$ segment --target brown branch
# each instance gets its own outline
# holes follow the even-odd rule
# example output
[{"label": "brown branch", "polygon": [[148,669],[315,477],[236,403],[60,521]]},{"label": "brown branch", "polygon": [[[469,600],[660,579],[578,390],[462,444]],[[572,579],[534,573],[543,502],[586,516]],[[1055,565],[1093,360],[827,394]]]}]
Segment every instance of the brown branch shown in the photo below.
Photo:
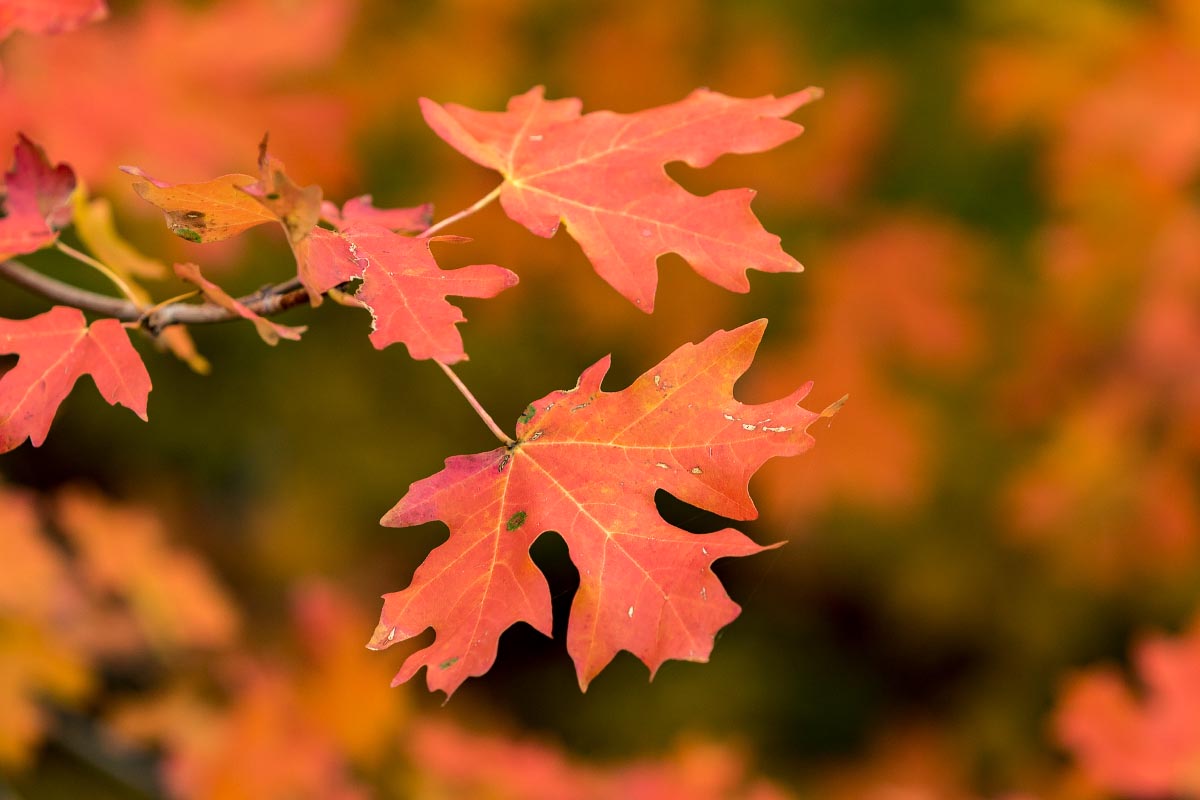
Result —
[{"label": "brown branch", "polygon": [[124,321],[133,321],[140,318],[141,312],[131,301],[112,297],[84,290],[49,277],[14,260],[0,261],[0,276],[23,288],[59,303],[106,316],[115,317]]},{"label": "brown branch", "polygon": [[[172,325],[183,324],[206,324],[242,320],[236,313],[215,304],[171,303],[155,310],[147,316],[132,302],[81,289],[38,272],[15,260],[0,261],[0,276],[21,287],[58,303],[127,322],[138,322],[150,332],[155,334]],[[296,278],[267,288],[238,299],[239,301],[260,316],[268,317],[309,302],[309,295]]]}]

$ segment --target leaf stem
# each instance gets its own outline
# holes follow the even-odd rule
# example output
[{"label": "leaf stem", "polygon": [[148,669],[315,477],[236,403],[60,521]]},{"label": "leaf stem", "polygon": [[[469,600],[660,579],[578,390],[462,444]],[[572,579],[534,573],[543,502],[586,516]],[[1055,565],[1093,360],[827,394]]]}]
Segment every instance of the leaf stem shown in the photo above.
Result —
[{"label": "leaf stem", "polygon": [[452,369],[441,361],[434,360],[460,392],[489,429],[504,445],[510,446],[515,443],[497,424]]},{"label": "leaf stem", "polygon": [[469,207],[458,212],[434,224],[418,235],[418,238],[428,238],[452,224],[477,212],[495,200],[500,194],[505,182],[500,182],[493,190]]},{"label": "leaf stem", "polygon": [[86,265],[95,269],[111,281],[121,292],[127,298],[137,306],[141,307],[143,303],[139,296],[128,283],[121,278],[115,271],[94,258],[65,244],[60,240],[55,242],[56,248],[65,254]]}]

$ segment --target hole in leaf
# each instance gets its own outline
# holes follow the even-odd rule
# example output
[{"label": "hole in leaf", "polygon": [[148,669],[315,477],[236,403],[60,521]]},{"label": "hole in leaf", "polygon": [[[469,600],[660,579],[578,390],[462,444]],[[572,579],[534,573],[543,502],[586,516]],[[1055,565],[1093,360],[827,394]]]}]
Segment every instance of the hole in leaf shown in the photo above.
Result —
[{"label": "hole in leaf", "polygon": [[565,638],[570,607],[579,584],[579,573],[570,558],[569,551],[563,538],[555,532],[547,533],[537,539],[529,551],[535,564],[545,577],[549,586],[554,618],[553,627],[553,635],[557,642],[554,646],[555,653],[560,652]]},{"label": "hole in leaf", "polygon": [[[549,585],[553,618],[553,638],[549,638],[525,623],[518,623],[502,633],[497,661],[484,679],[489,685],[488,696],[520,698],[547,692],[546,686],[554,686],[556,691],[567,693],[575,684],[573,665],[565,649],[566,632],[571,604],[579,584],[578,573],[570,559],[565,541],[557,534],[542,534],[530,549],[531,557]],[[540,710],[522,721],[536,728],[550,723],[554,715],[548,710]],[[519,716],[530,707],[538,704],[518,703],[511,711]]]},{"label": "hole in leaf", "polygon": [[15,367],[18,361],[18,356],[14,355],[0,355],[0,379],[8,372]]},{"label": "hole in leaf", "polygon": [[700,534],[712,533],[728,527],[737,527],[742,523],[716,514],[689,504],[675,497],[665,490],[660,489],[655,492],[655,504],[659,513],[666,522],[685,531]]}]

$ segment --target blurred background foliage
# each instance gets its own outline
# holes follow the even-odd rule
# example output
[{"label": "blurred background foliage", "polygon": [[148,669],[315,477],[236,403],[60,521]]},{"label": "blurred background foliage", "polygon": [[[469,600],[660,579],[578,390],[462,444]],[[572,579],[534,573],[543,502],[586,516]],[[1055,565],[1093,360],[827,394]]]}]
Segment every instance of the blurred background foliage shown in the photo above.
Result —
[{"label": "blurred background foliage", "polygon": [[[751,185],[759,217],[809,269],[802,276],[752,274],[752,293],[732,296],[664,257],[656,314],[643,316],[598,279],[567,236],[538,240],[491,207],[452,229],[475,241],[438,249],[443,266],[496,262],[520,273],[521,285],[491,301],[466,301],[464,378],[502,425],[612,351],[608,388],[620,388],[680,344],[766,315],[771,321],[758,362],[738,387],[742,401],[760,402],[814,379],[811,409],[851,395],[809,455],[768,464],[751,485],[762,515],[744,528],[755,540],[787,547],[718,568],[745,612],[720,637],[709,665],[668,663],[654,681],[625,653],[581,695],[561,641],[576,577],[560,539],[544,535],[534,555],[550,578],[558,616],[554,642],[522,626],[504,635],[496,667],[443,706],[419,684],[387,688],[400,654],[364,651],[381,593],[402,588],[445,528],[381,529],[377,518],[447,456],[490,447],[488,433],[431,364],[369,346],[367,315],[331,305],[291,312],[286,322],[311,326],[302,343],[264,348],[248,324],[193,331],[214,372],[203,378],[169,357],[153,358],[149,427],[80,390],[66,402],[44,447],[7,453],[0,467],[0,797],[97,797],[731,797],[898,798],[1196,796],[1200,791],[1200,644],[1138,644],[1147,631],[1184,632],[1197,606],[1200,571],[1200,6],[1188,0],[788,0],[636,2],[301,0],[113,0],[109,20],[60,37],[13,36],[1,46],[0,135],[22,130],[113,202],[120,228],[148,254],[196,262],[235,294],[284,278],[292,268],[284,241],[273,230],[202,248],[171,236],[115,167],[132,163],[170,182],[251,171],[263,130],[297,181],[320,183],[331,200],[371,192],[380,207],[435,202],[438,219],[479,199],[497,180],[423,128],[418,96],[492,110],[539,82],[551,97],[581,96],[586,110],[632,111],[680,99],[698,85],[745,97],[822,85],[827,97],[797,114],[807,133],[776,151],[668,171],[695,193]],[[1129,696],[1119,672],[1079,672],[1134,655],[1149,701]],[[46,304],[14,288],[0,290],[0,317],[30,317]],[[76,265],[51,252],[28,260],[53,275],[99,289]],[[663,514],[685,528],[709,531],[719,522],[662,496]],[[1155,704],[1183,710],[1164,722]]]}]

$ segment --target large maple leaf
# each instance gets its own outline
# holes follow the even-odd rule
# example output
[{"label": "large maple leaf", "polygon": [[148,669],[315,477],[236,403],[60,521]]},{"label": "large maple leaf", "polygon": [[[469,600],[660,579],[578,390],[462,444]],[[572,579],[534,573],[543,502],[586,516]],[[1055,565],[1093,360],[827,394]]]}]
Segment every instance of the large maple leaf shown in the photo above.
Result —
[{"label": "large maple leaf", "polygon": [[57,239],[59,229],[69,224],[71,217],[70,199],[76,183],[73,171],[65,164],[52,165],[41,148],[21,134],[14,150],[14,161],[11,170],[4,177],[3,193],[0,197],[0,258],[29,253],[50,245]]},{"label": "large maple leaf", "polygon": [[121,403],[146,420],[146,407],[151,381],[143,363],[120,322],[114,319],[100,319],[89,326],[79,309],[57,306],[49,311],[27,320],[0,319],[0,354],[18,354],[19,362],[0,379],[0,452],[12,451],[28,437],[34,446],[41,446],[57,409],[81,375],[90,374],[104,399],[111,404]]},{"label": "large maple leaf", "polygon": [[499,198],[508,216],[539,236],[552,237],[562,221],[583,249],[599,275],[646,313],[653,310],[659,255],[678,252],[703,277],[732,291],[747,292],[747,268],[770,272],[798,272],[803,267],[781,249],[779,237],[766,233],[750,209],[752,189],[724,190],[702,198],[688,192],[665,174],[664,163],[682,161],[693,167],[706,167],[723,154],[762,152],[800,135],[802,126],[782,119],[821,94],[812,88],[780,98],[737,99],[701,88],[680,102],[631,114],[602,111],[581,115],[579,99],[545,100],[542,86],[512,99],[504,113],[481,112],[451,103],[443,106],[424,98],[420,101],[425,120],[439,136],[475,162],[498,171],[506,178]]},{"label": "large maple leaf", "polygon": [[670,525],[656,512],[654,493],[660,488],[689,503],[727,517],[752,520],[757,513],[746,486],[750,477],[768,458],[805,452],[814,442],[805,429],[820,416],[797,405],[810,388],[806,385],[779,401],[745,406],[732,398],[733,383],[749,367],[766,325],[764,320],[681,347],[623,391],[608,394],[599,388],[610,363],[607,357],[584,372],[574,390],[555,392],[530,405],[518,422],[516,443],[484,453],[449,458],[443,471],[416,483],[381,522],[389,526],[409,526],[440,519],[450,527],[450,539],[431,553],[406,590],[386,595],[381,620],[368,646],[377,650],[435,628],[434,644],[410,656],[394,680],[398,685],[426,665],[428,687],[451,694],[466,678],[483,674],[494,662],[500,635],[521,620],[549,636],[552,621],[549,588],[529,555],[530,545],[547,529],[561,533],[581,576],[570,617],[567,642],[582,689],[622,649],[632,652],[655,672],[666,659],[707,661],[716,632],[740,612],[710,568],[717,558],[751,555],[764,549],[733,528],[698,536]]}]

